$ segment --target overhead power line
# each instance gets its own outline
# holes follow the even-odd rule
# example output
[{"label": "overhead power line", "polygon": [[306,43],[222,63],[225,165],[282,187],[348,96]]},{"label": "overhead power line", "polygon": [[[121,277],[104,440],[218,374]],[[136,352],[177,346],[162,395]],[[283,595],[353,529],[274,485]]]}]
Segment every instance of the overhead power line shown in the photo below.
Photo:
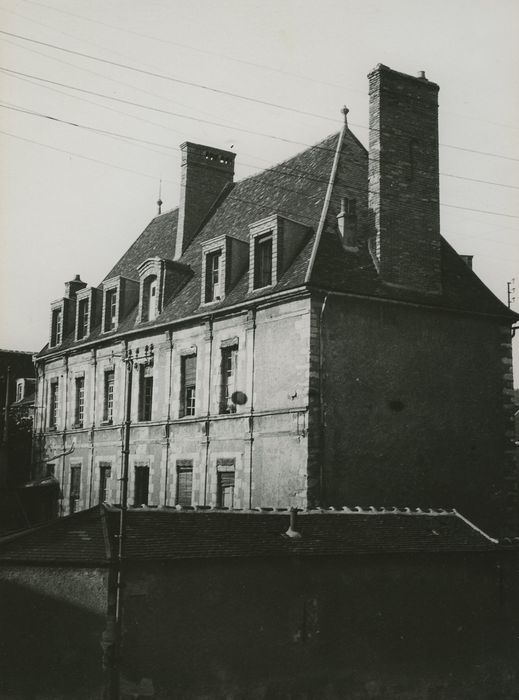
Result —
[{"label": "overhead power line", "polygon": [[[5,104],[0,104],[0,107],[42,118],[59,123],[78,128],[85,129],[100,134],[132,141],[141,142],[148,145],[156,145],[178,151],[178,147],[170,147],[160,144],[124,135],[79,124],[29,110]],[[519,215],[516,215],[479,209],[444,203],[440,203],[440,206],[468,211],[509,218],[519,219]],[[292,176],[304,179],[312,179],[323,184],[327,184],[327,180],[314,178],[307,178],[303,173]],[[292,193],[297,193],[293,189],[273,183],[272,187],[285,190]],[[274,168],[267,169],[262,172],[276,169],[281,174],[291,174],[280,170],[283,166],[282,164]],[[354,190],[359,188],[351,187],[350,189]]]},{"label": "overhead power line", "polygon": [[[338,119],[324,115],[264,100],[217,88],[204,84],[186,80],[118,62],[62,47],[57,45],[10,32],[0,29],[0,33],[9,36],[67,53],[149,76],[208,91],[213,93],[225,95],[237,99],[291,112],[326,120],[338,124]],[[440,142],[439,145],[443,147],[507,160],[519,162],[519,158],[459,146]],[[362,124],[351,122],[352,126],[364,129],[371,128]]]},{"label": "overhead power line", "polygon": [[[147,141],[130,136],[102,130],[68,121],[16,106],[11,104],[11,109],[18,109],[27,113],[74,126],[137,142],[158,147],[178,150],[178,148],[151,141]],[[29,76],[38,80],[85,93],[139,107],[153,111],[157,111],[168,115],[191,119],[189,116],[149,106],[87,90],[40,78],[36,76]],[[515,189],[519,189],[519,186],[474,178],[448,173],[439,172],[441,176],[500,187]],[[330,151],[330,149],[319,146],[286,139],[290,143],[300,146]],[[17,77],[30,75],[1,67],[0,70]],[[263,135],[273,139],[286,140],[280,137],[251,130],[245,130],[249,133],[256,135]],[[192,119],[224,128],[233,128],[224,124],[196,118]],[[255,165],[243,163],[255,169]]]},{"label": "overhead power line", "polygon": [[201,83],[186,80],[173,76],[158,73],[115,61],[94,56],[86,53],[64,48],[54,44],[38,40],[0,29],[0,33],[9,36],[64,52],[74,55],[128,70],[141,74],[192,87],[246,101],[307,116],[315,117],[333,122],[337,122],[339,120],[324,115],[264,100],[217,88]]}]

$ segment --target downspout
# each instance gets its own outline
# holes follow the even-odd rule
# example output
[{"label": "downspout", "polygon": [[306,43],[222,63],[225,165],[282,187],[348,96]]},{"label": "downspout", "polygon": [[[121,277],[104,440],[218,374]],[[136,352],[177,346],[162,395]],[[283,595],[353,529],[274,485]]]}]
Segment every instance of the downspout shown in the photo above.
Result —
[{"label": "downspout", "polygon": [[167,415],[165,429],[166,448],[165,471],[164,496],[164,505],[167,505],[168,498],[167,497],[169,465],[170,441],[170,431],[171,427],[170,423],[171,417],[172,378],[173,356],[173,330],[168,330],[170,347],[169,368],[169,381],[168,392]]},{"label": "downspout", "polygon": [[256,309],[254,306],[251,311],[252,317],[252,357],[251,380],[251,398],[249,424],[249,439],[250,443],[249,452],[249,509],[252,509],[252,484],[253,462],[254,423],[254,391],[255,369],[255,349],[256,327]]},{"label": "downspout", "polygon": [[2,440],[3,445],[6,445],[8,440],[8,428],[9,406],[9,394],[11,369],[10,364],[7,368],[6,383],[5,395],[4,410],[4,422]]},{"label": "downspout", "polygon": [[[64,355],[65,369],[65,374],[64,419],[62,438],[63,452],[66,452],[66,436],[68,405],[68,391],[69,371],[68,356]],[[65,483],[65,466],[66,458],[64,454],[62,458],[62,480],[61,478],[62,489],[64,489]],[[65,496],[62,490],[63,495],[61,499],[60,510],[60,514],[63,515],[63,507]]]},{"label": "downspout", "polygon": [[320,506],[325,502],[325,482],[324,471],[325,453],[326,435],[325,426],[326,418],[325,413],[323,384],[324,372],[324,356],[323,319],[325,310],[330,293],[326,292],[321,307],[319,318],[319,398],[320,420],[320,451],[321,453],[319,475],[320,485]]},{"label": "downspout", "polygon": [[213,316],[211,315],[208,322],[209,326],[209,342],[210,340],[209,357],[208,386],[207,395],[207,413],[205,425],[206,452],[205,457],[204,493],[203,505],[207,505],[207,484],[208,478],[209,458],[210,436],[210,407],[211,391],[212,369],[213,339]]},{"label": "downspout", "polygon": [[91,354],[91,363],[93,366],[93,372],[94,376],[93,381],[93,392],[92,403],[93,407],[92,422],[90,434],[91,451],[90,464],[91,471],[90,474],[89,501],[89,506],[92,506],[92,496],[94,476],[94,466],[95,462],[94,458],[95,452],[95,435],[96,413],[97,387],[97,364],[96,349],[94,348]]}]

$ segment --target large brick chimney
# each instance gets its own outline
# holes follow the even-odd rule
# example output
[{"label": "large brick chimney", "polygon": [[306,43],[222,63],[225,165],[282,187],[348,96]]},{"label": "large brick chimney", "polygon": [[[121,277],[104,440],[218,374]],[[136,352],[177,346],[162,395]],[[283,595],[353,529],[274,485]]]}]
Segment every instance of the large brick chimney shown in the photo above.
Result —
[{"label": "large brick chimney", "polygon": [[369,206],[373,215],[376,241],[373,252],[378,259],[380,275],[385,283],[431,294],[441,292],[439,192],[438,137],[438,85],[427,80],[423,72],[416,77],[397,72],[380,64],[369,74],[370,114],[369,155]]},{"label": "large brick chimney", "polygon": [[197,144],[186,142],[180,146],[182,155],[181,170],[181,187],[177,233],[175,255],[175,259],[179,259],[191,241],[213,205],[226,186],[233,182],[235,153]]}]

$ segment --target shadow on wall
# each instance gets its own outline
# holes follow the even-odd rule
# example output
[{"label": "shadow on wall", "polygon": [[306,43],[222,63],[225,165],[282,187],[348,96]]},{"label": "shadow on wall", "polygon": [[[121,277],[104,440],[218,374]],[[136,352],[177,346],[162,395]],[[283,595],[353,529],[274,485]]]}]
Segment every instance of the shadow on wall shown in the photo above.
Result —
[{"label": "shadow on wall", "polygon": [[100,644],[101,635],[106,623],[104,617],[67,602],[63,602],[15,583],[0,581],[0,698],[7,700],[55,700],[59,698],[73,698],[79,700],[99,700],[102,696],[102,652]]}]

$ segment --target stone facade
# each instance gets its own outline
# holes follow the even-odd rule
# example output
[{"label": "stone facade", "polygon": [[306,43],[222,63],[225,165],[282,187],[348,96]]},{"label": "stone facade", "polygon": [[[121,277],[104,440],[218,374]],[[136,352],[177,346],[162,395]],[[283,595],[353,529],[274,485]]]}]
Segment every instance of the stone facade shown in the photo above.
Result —
[{"label": "stone facade", "polygon": [[[233,184],[235,154],[191,143],[183,145],[180,209],[157,216],[97,287],[87,287],[78,277],[66,286],[65,298],[54,303],[51,342],[38,356],[38,410],[35,428],[35,460],[58,478],[62,488],[61,516],[103,500],[120,503],[128,380],[124,358],[133,355],[128,498],[130,506],[211,505],[234,507],[309,507],[340,504],[456,507],[494,532],[515,527],[516,476],[511,428],[511,389],[510,326],[517,317],[495,298],[439,234],[437,87],[423,76],[413,78],[379,65],[370,75],[370,154],[344,124],[343,130],[277,167]],[[142,364],[146,351],[154,360]]]}]

